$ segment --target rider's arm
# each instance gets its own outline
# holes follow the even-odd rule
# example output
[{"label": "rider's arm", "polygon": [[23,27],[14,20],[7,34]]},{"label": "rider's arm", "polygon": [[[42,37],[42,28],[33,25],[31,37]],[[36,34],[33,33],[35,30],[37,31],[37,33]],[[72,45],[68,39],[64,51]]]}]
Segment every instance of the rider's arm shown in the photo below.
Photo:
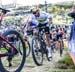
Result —
[{"label": "rider's arm", "polygon": [[5,16],[5,13],[1,12],[0,17],[0,23],[2,21],[4,16]]},{"label": "rider's arm", "polygon": [[8,10],[7,10],[0,8],[2,10],[0,16],[0,23],[2,21],[6,13],[10,11]]},{"label": "rider's arm", "polygon": [[7,12],[10,12],[10,10],[5,10],[7,9],[0,8],[1,11],[0,16],[0,25],[2,21],[3,19],[3,18]]},{"label": "rider's arm", "polygon": [[52,24],[52,17],[49,13],[48,16],[49,24]]},{"label": "rider's arm", "polygon": [[30,24],[31,18],[32,17],[28,16],[25,23],[26,25],[25,27],[27,30]]},{"label": "rider's arm", "polygon": [[52,24],[52,17],[50,17],[49,20],[49,24]]}]

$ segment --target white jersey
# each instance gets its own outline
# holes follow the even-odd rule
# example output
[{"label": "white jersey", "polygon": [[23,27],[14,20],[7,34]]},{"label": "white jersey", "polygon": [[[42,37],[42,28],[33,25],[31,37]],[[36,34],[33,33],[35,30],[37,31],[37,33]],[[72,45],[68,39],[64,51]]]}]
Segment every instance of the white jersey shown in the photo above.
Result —
[{"label": "white jersey", "polygon": [[44,24],[49,22],[50,15],[48,13],[44,12],[40,12],[40,16],[39,17],[35,17],[33,14],[31,17],[31,21],[36,21],[37,24]]}]

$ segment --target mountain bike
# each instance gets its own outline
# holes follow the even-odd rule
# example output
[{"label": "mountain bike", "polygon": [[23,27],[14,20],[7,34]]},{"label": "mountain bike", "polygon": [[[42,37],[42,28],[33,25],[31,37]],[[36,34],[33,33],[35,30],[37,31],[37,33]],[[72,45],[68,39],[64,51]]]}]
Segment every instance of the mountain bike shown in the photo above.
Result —
[{"label": "mountain bike", "polygon": [[[36,28],[38,31],[34,34],[33,34],[32,39],[32,45],[31,43],[32,47],[32,56],[35,63],[35,64],[39,66],[43,64],[43,57],[45,53],[46,56],[48,61],[50,61],[50,59],[48,57],[48,51],[46,47],[46,42],[44,38],[43,37],[43,36],[46,37],[45,34],[45,27],[47,26],[42,26],[44,27],[36,27]],[[34,33],[35,28],[34,30],[33,28],[33,32]],[[40,28],[41,30],[40,32],[39,30]]]},{"label": "mountain bike", "polygon": [[[17,31],[15,30],[8,30],[6,31],[2,34],[0,34],[0,71],[3,72],[20,72],[22,69],[24,65],[26,57],[26,49],[24,41],[21,34]],[[10,11],[2,8],[0,8],[1,11],[2,9],[1,13],[2,11],[2,14],[4,13],[5,14]],[[18,48],[16,44],[18,44],[18,43],[19,39],[20,41],[21,45],[20,43],[20,48]],[[2,16],[1,14],[1,22],[2,20],[3,16],[2,18],[3,14]],[[20,52],[21,50],[22,54]]]},{"label": "mountain bike", "polygon": [[57,37],[56,47],[58,50],[61,57],[63,53],[64,45],[63,38],[61,34],[57,35]]}]

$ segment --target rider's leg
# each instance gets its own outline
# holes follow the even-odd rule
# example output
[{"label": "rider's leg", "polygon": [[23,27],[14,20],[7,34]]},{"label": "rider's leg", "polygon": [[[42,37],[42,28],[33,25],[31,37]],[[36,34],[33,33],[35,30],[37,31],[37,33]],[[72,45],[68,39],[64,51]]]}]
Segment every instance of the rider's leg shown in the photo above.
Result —
[{"label": "rider's leg", "polygon": [[46,36],[46,41],[48,53],[48,57],[52,57],[51,46],[50,40],[50,36],[49,27],[47,27],[45,28]]},{"label": "rider's leg", "polygon": [[[39,44],[37,38],[35,41],[35,48],[37,48],[38,49],[40,45]],[[34,28],[33,31],[33,35],[36,36],[38,35],[38,33],[37,29]]]},{"label": "rider's leg", "polygon": [[49,35],[47,33],[46,35],[46,41],[48,53],[48,57],[52,57],[51,47]]},{"label": "rider's leg", "polygon": [[60,44],[60,56],[62,56],[63,48],[63,44],[62,39],[61,37]]}]

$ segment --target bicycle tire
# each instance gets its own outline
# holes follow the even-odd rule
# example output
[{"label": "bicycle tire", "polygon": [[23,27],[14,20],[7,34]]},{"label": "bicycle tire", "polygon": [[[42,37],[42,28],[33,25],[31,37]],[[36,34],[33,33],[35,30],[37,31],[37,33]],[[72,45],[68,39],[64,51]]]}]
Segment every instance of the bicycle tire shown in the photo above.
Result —
[{"label": "bicycle tire", "polygon": [[[21,71],[24,65],[26,58],[26,51],[25,44],[22,37],[19,32],[18,32],[14,30],[10,30],[5,32],[1,35],[5,38],[6,38],[7,35],[13,34],[18,35],[18,36],[20,39],[22,43],[23,49],[23,55],[22,60],[18,68],[12,72],[22,72]],[[1,57],[0,59],[0,71],[3,72],[10,72],[12,71],[9,71],[5,68],[4,67],[2,63]]]},{"label": "bicycle tire", "polygon": [[[26,56],[27,58],[30,54],[31,50],[29,41],[24,45],[26,45],[27,43],[28,47],[26,47]],[[22,56],[22,53],[20,49],[20,48],[19,46],[19,51]],[[20,42],[19,45],[20,47]],[[24,42],[25,42],[25,41],[24,40]]]},{"label": "bicycle tire", "polygon": [[[40,49],[41,47],[41,53],[40,51],[41,55],[41,61],[39,62],[36,57],[35,54],[33,45],[35,40],[36,40],[36,38],[41,45],[41,40],[37,37],[33,37],[32,40],[32,56],[35,63],[35,64],[39,66],[43,64],[43,54],[41,46]],[[38,52],[39,52],[39,51],[38,50]]]},{"label": "bicycle tire", "polygon": [[61,57],[63,53],[63,49],[64,45],[62,40],[62,46],[60,42],[60,55]]},{"label": "bicycle tire", "polygon": [[28,57],[30,55],[31,49],[29,41],[27,41],[28,48],[27,46],[26,50],[27,48],[26,53],[26,57]]}]

